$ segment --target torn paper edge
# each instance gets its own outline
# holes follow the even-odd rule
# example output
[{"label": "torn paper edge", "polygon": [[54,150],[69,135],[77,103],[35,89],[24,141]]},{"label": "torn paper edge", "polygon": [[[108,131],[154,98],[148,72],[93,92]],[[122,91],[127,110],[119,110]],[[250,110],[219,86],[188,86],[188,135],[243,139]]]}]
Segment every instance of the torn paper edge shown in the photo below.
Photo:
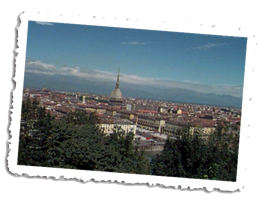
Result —
[{"label": "torn paper edge", "polygon": [[[236,27],[224,25],[204,25],[204,24],[170,20],[166,21],[120,19],[108,17],[108,18],[89,15],[78,14],[72,15],[64,15],[51,13],[30,12],[19,15],[20,22],[16,28],[18,33],[17,36],[17,45],[15,50],[14,82],[14,87],[12,91],[12,96],[13,102],[10,111],[10,139],[8,140],[7,167],[11,174],[18,176],[47,178],[60,179],[62,180],[67,179],[76,180],[82,182],[94,181],[95,182],[109,182],[129,184],[142,184],[150,186],[159,186],[168,188],[191,189],[189,190],[203,189],[207,191],[240,191],[245,187],[244,183],[245,179],[246,165],[246,149],[249,147],[248,140],[250,133],[250,103],[255,94],[251,86],[253,83],[253,73],[255,68],[256,50],[256,36],[248,31],[246,27]],[[222,181],[198,179],[169,177],[134,174],[129,174],[109,172],[70,169],[27,166],[17,165],[18,149],[20,126],[21,108],[23,92],[24,73],[25,67],[28,21],[32,21],[76,24],[128,28],[180,32],[240,37],[247,37],[247,46],[245,71],[242,106],[242,111],[240,137],[238,165],[237,172],[237,182]]]}]

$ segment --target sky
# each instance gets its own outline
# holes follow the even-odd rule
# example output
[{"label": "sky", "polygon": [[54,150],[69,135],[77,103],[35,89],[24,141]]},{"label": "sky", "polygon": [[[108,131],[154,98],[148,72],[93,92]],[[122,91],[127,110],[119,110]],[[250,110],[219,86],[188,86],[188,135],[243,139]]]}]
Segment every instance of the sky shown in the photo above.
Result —
[{"label": "sky", "polygon": [[245,59],[247,38],[184,33],[131,29],[93,26],[43,22],[36,22],[30,21],[28,29],[27,49],[26,58],[26,71],[29,72],[48,75],[60,74],[83,78],[108,79],[115,80],[115,75],[120,67],[121,81],[133,84],[159,84],[166,87],[175,87],[193,90],[198,92],[211,93],[223,95],[229,95],[242,98]]}]

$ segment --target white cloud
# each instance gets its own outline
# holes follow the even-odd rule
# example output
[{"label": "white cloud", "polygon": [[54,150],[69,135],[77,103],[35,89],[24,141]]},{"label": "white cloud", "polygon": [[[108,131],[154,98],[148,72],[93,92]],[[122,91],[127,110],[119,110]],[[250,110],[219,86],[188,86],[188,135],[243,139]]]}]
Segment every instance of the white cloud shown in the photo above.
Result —
[{"label": "white cloud", "polygon": [[201,50],[205,50],[216,47],[227,45],[226,43],[209,43],[205,44],[191,48],[194,49]]},{"label": "white cloud", "polygon": [[37,66],[41,68],[48,69],[46,70],[51,70],[56,69],[56,66],[49,64],[44,63],[40,61],[29,61],[26,63],[30,66]]},{"label": "white cloud", "polygon": [[123,45],[146,45],[147,43],[146,42],[134,41],[125,41],[120,43]]},{"label": "white cloud", "polygon": [[53,26],[54,24],[49,22],[35,21],[36,23],[42,25]]},{"label": "white cloud", "polygon": [[[220,95],[229,95],[237,97],[242,97],[242,87],[238,86],[228,85],[206,85],[196,81],[192,81],[188,80],[180,81],[166,80],[150,77],[145,77],[129,74],[120,73],[120,81],[121,83],[144,86],[152,86],[160,88],[177,88],[182,89],[189,90],[202,93],[212,93]],[[116,80],[117,74],[115,73],[98,70],[88,69],[89,68],[81,69],[78,67],[57,67],[54,65],[44,63],[40,61],[28,61],[26,64],[26,72],[49,75],[59,75],[72,76],[86,79],[90,80],[107,81],[111,81],[115,82]]]},{"label": "white cloud", "polygon": [[56,66],[49,64],[44,63],[40,61],[28,61],[26,64],[26,72],[37,73],[41,74],[54,75],[56,72]]},{"label": "white cloud", "polygon": [[183,82],[195,84],[201,84],[201,82],[200,81],[196,81],[186,80],[181,81]]}]

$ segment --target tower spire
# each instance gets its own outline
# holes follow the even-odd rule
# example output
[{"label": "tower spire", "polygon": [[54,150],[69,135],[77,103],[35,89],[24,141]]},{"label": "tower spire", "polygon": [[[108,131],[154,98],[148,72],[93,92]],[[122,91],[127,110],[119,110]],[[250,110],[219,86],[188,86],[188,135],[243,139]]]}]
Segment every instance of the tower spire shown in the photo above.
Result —
[{"label": "tower spire", "polygon": [[111,94],[110,99],[110,104],[113,105],[121,105],[123,101],[122,100],[122,94],[119,87],[120,83],[120,68],[118,68],[118,71],[116,83],[115,87]]},{"label": "tower spire", "polygon": [[119,78],[120,76],[120,68],[119,66],[118,72],[116,86],[116,88],[119,88],[120,82]]}]

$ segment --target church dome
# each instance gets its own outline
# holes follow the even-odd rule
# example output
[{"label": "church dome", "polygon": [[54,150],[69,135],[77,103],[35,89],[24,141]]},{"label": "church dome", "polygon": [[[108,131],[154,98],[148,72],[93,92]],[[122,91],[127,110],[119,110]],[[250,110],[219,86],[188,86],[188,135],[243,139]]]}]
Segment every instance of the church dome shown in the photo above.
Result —
[{"label": "church dome", "polygon": [[120,99],[121,101],[122,97],[122,93],[119,88],[115,88],[112,92],[110,98],[113,99]]},{"label": "church dome", "polygon": [[116,85],[114,89],[111,94],[110,99],[110,103],[112,104],[117,104],[115,105],[120,104],[122,103],[122,93],[119,87],[120,83],[119,78],[119,71],[117,77]]}]

